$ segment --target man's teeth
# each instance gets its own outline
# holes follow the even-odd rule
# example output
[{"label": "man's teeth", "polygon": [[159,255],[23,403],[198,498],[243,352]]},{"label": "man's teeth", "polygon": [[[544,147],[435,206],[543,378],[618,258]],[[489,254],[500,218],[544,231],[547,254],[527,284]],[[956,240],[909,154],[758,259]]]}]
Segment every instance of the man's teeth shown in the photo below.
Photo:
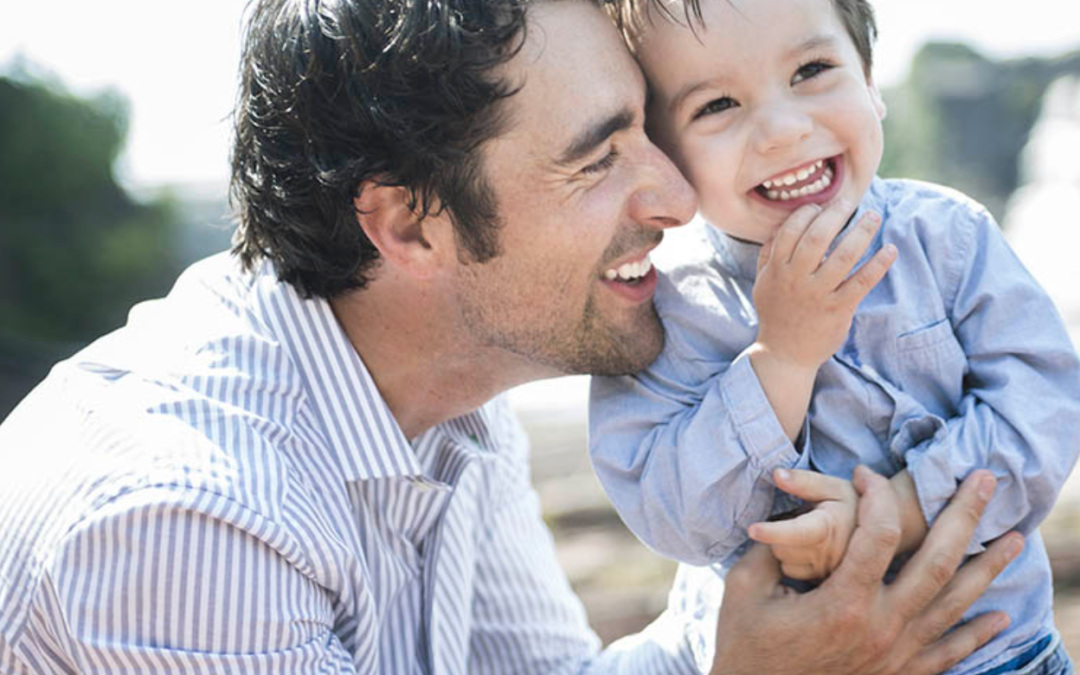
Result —
[{"label": "man's teeth", "polygon": [[831,185],[834,177],[834,173],[831,166],[826,166],[823,175],[815,182],[797,189],[792,190],[782,189],[775,189],[778,181],[766,181],[763,185],[766,189],[765,195],[768,199],[773,200],[786,201],[819,193],[823,191]]},{"label": "man's teeth", "polygon": [[818,160],[816,163],[772,180],[767,180],[762,184],[765,189],[769,190],[775,187],[791,186],[798,182],[806,180],[810,176],[821,169],[824,164],[824,160]]},{"label": "man's teeth", "polygon": [[613,281],[617,279],[624,281],[629,281],[639,279],[647,274],[652,268],[652,263],[648,256],[639,261],[627,263],[620,266],[616,269],[610,269],[605,272],[606,279]]}]

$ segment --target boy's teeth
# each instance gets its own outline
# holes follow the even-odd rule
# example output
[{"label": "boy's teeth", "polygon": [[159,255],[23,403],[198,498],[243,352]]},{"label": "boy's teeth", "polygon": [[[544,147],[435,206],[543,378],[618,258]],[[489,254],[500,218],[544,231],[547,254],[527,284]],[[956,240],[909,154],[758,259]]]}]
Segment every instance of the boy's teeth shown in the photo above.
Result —
[{"label": "boy's teeth", "polygon": [[605,278],[612,281],[618,278],[623,281],[638,279],[644,276],[651,270],[652,266],[650,257],[646,257],[639,261],[626,263],[620,266],[616,269],[610,269],[605,272]]},{"label": "boy's teeth", "polygon": [[[776,181],[766,181],[763,185],[766,189],[765,195],[769,200],[778,201],[788,201],[795,198],[807,196],[821,192],[830,186],[834,177],[834,173],[831,167],[826,167],[822,176],[815,182],[794,190],[779,189],[771,189],[781,185]],[[785,181],[784,185],[791,185]]]},{"label": "boy's teeth", "polygon": [[798,182],[804,181],[810,176],[821,169],[824,164],[824,160],[820,160],[809,166],[773,179],[764,181],[762,185],[766,190],[771,190],[775,187],[791,186]]}]

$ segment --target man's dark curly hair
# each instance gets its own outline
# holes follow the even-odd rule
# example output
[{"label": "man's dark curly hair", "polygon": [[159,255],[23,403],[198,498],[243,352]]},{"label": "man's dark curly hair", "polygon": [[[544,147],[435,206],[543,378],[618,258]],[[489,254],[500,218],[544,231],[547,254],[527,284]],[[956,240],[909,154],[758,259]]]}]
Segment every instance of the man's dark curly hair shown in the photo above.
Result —
[{"label": "man's dark curly hair", "polygon": [[364,181],[406,188],[414,211],[421,217],[447,210],[465,259],[483,262],[498,254],[497,205],[487,184],[477,149],[505,126],[500,102],[514,92],[514,86],[495,77],[494,70],[515,55],[524,38],[526,0],[262,0],[249,4],[236,109],[230,196],[238,221],[232,249],[247,269],[263,258],[274,262],[279,279],[292,283],[305,296],[332,297],[367,284],[380,255],[358,225],[354,199]]},{"label": "man's dark curly hair", "polygon": [[[733,0],[682,0],[682,17],[676,16],[670,0],[604,0],[604,6],[622,33],[632,50],[645,22],[656,16],[677,21],[693,28],[704,25],[700,2]],[[832,0],[833,7],[853,42],[862,61],[865,73],[870,76],[873,59],[873,46],[878,34],[874,12],[869,0]]]}]

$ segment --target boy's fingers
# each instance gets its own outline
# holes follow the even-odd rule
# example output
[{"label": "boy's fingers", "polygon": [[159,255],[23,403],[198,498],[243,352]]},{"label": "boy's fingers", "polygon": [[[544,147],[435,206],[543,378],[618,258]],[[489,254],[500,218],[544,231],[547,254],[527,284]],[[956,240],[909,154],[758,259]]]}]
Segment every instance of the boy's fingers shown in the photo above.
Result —
[{"label": "boy's fingers", "polygon": [[806,230],[815,220],[821,212],[821,207],[812,204],[803,206],[793,212],[780,227],[772,240],[772,258],[783,263],[790,262],[795,249]]},{"label": "boy's fingers", "polygon": [[771,238],[764,242],[758,256],[757,267],[757,271],[760,275],[761,270],[768,264],[771,258],[775,239]]},{"label": "boy's fingers", "polygon": [[819,578],[824,575],[819,574],[813,565],[808,563],[789,563],[785,562],[782,566],[783,575],[791,579],[807,581]]},{"label": "boy's fingers", "polygon": [[855,267],[867,251],[881,225],[881,216],[874,212],[866,212],[846,232],[815,273],[815,277],[832,288],[839,286]]},{"label": "boy's fingers", "polygon": [[779,521],[754,523],[749,529],[749,535],[753,540],[770,545],[803,547],[818,544],[826,537],[829,529],[828,516],[819,511],[811,511],[792,519]]},{"label": "boy's fingers", "polygon": [[774,483],[782,490],[805,501],[816,502],[841,499],[850,493],[849,481],[839,478],[811,471],[796,469],[777,469],[773,474]]},{"label": "boy's fingers", "polygon": [[889,243],[879,251],[854,274],[842,282],[837,291],[837,297],[844,306],[854,308],[884,277],[897,257],[897,248]]},{"label": "boy's fingers", "polygon": [[799,240],[791,258],[793,267],[798,274],[812,275],[822,264],[823,259],[834,241],[856,208],[845,200],[839,200],[823,210],[806,229]]}]

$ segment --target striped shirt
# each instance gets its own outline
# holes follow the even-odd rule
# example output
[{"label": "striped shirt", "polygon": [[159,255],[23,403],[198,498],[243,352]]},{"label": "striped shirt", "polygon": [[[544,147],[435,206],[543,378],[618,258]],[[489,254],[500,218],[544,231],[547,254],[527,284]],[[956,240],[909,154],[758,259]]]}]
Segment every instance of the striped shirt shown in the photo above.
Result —
[{"label": "striped shirt", "polygon": [[411,442],[405,438],[325,300],[302,298],[267,266],[253,274],[241,273],[224,253],[189,268],[166,298],[135,306],[126,325],[57,366],[0,427],[0,672],[9,675],[68,673],[368,673],[437,674],[698,672],[685,624],[669,612],[646,630],[603,651],[559,566],[529,478],[527,440],[503,398],[429,430]]}]

